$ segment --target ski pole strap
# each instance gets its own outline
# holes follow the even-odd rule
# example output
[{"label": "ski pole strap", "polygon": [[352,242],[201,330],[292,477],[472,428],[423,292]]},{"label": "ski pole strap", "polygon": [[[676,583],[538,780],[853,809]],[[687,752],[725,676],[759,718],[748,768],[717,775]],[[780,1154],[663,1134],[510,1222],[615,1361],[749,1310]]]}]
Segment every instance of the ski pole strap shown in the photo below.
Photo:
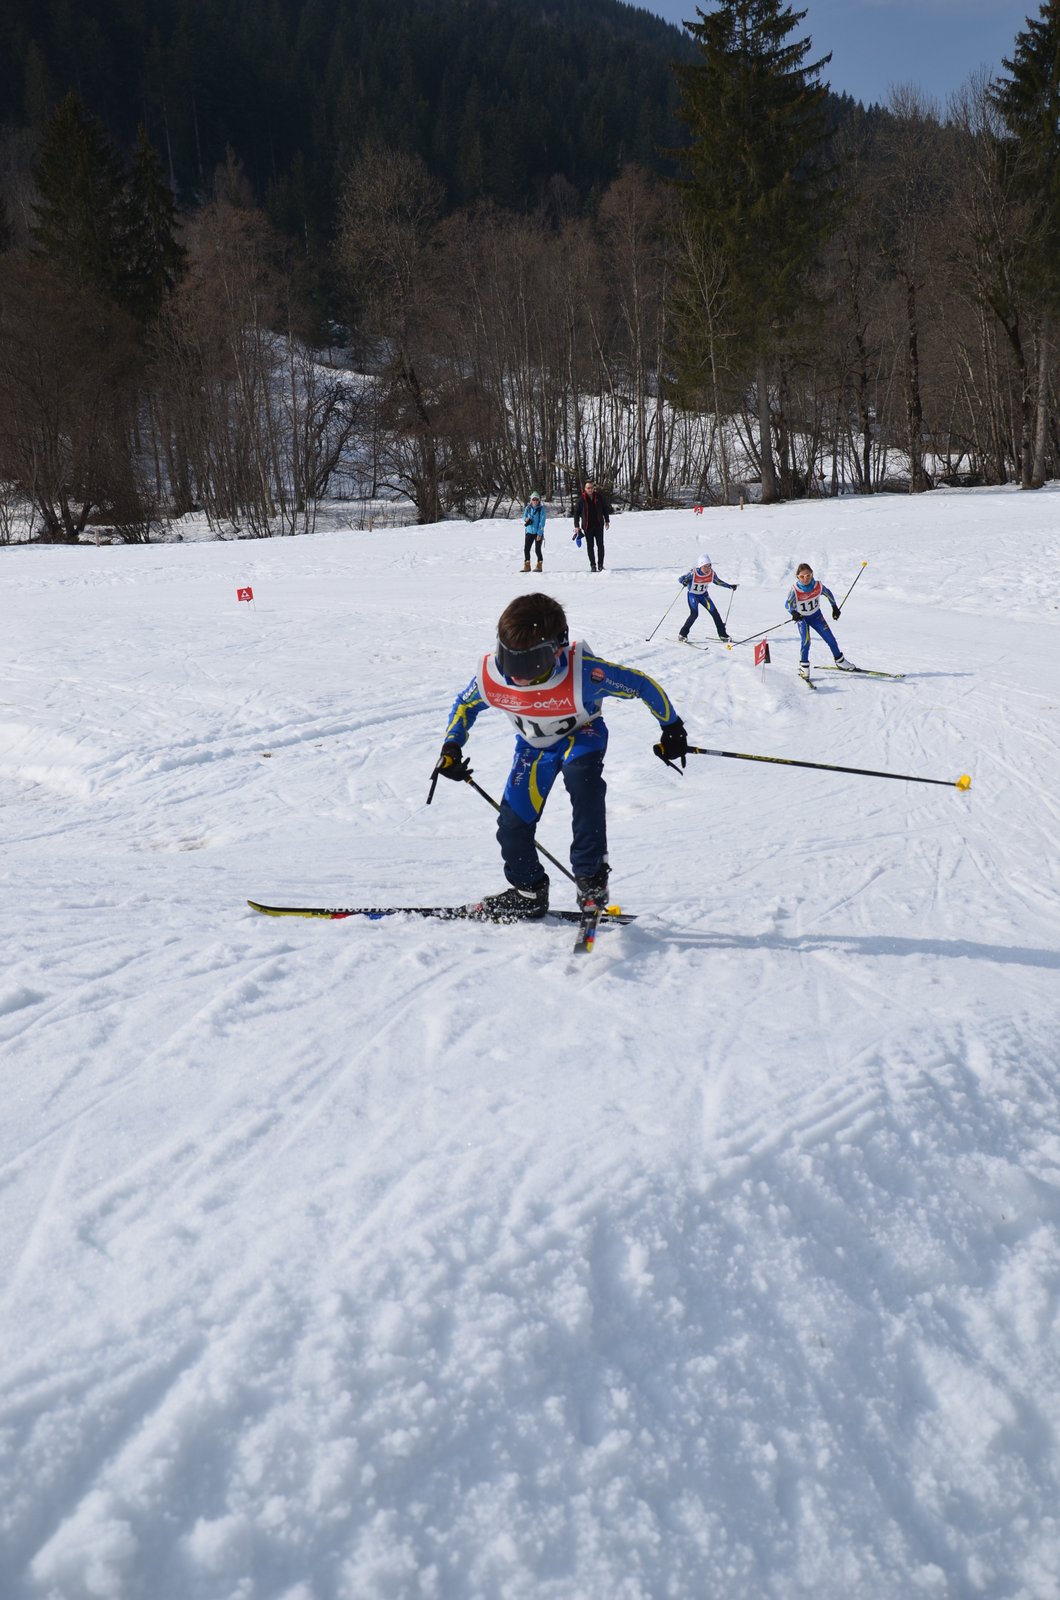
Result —
[{"label": "ski pole strap", "polygon": [[971,786],[971,776],[963,773],[957,780],[946,780],[861,768],[772,756],[719,750],[689,745],[688,753],[798,767],[930,784],[953,787],[966,792]]}]

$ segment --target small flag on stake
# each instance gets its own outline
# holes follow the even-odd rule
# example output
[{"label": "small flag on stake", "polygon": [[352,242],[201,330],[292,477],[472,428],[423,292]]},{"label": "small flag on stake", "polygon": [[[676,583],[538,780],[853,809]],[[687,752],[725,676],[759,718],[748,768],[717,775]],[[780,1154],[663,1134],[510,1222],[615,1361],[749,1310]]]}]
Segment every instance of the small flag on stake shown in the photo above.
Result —
[{"label": "small flag on stake", "polygon": [[754,654],[754,661],[755,665],[764,665],[770,663],[770,651],[768,641],[762,640],[756,644]]},{"label": "small flag on stake", "polygon": [[254,598],[253,590],[251,586],[237,587],[237,602],[253,602]]}]

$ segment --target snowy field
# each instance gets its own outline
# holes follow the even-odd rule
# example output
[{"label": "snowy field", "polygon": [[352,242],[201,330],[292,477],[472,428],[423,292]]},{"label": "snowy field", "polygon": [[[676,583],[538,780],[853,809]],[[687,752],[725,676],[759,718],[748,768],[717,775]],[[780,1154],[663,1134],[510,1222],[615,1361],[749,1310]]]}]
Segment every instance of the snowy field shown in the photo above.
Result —
[{"label": "snowy field", "polygon": [[[248,543],[2,551],[0,972],[0,1592],[5,1600],[758,1600],[1060,1596],[1060,485],[1033,495],[1010,490],[615,517],[599,577],[553,520],[542,579],[521,575],[521,525],[500,521]],[[680,777],[651,755],[656,723],[639,703],[608,704],[612,895],[639,918],[574,959],[569,927],[264,919],[246,897],[292,903],[461,902],[502,887],[491,809],[454,783],[423,805],[448,712],[510,597],[533,585],[563,600],[575,635],[664,683],[698,744],[950,779],[971,773],[971,791],[699,756]],[[738,589],[730,621],[736,638],[778,621],[796,559],[808,559],[839,596],[868,561],[836,632],[854,662],[908,674],[895,683],[821,673],[816,695],[797,682],[794,629],[780,629],[764,670],[743,650],[678,648],[683,597],[648,644],[683,572],[704,548]],[[470,747],[477,782],[501,794],[512,732],[495,712],[478,722]],[[570,807],[557,786],[539,836],[565,861]],[[553,871],[554,903],[573,905],[572,888]]]}]

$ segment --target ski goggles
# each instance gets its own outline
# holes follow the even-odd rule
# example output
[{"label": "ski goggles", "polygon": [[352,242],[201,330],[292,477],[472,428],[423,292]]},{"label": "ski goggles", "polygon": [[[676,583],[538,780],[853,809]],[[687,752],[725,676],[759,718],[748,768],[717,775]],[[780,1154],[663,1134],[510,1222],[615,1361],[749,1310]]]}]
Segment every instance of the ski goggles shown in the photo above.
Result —
[{"label": "ski goggles", "polygon": [[498,638],[495,650],[495,660],[498,668],[504,677],[532,682],[550,675],[555,665],[556,658],[566,641],[549,640],[540,642],[521,650],[511,649]]}]

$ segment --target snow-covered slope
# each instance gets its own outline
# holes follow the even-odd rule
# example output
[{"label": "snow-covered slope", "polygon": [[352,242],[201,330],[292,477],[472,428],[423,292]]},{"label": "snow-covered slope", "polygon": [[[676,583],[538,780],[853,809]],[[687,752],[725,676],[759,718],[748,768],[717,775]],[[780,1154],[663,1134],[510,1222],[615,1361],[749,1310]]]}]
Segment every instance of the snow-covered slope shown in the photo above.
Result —
[{"label": "snow-covered slope", "polygon": [[[374,1600],[378,1597],[629,1600],[651,1597],[1036,1597],[1060,1595],[1060,931],[1057,918],[1060,689],[1060,495],[1055,488],[615,517],[599,577],[554,520],[542,578],[522,576],[519,524],[486,523],[254,543],[0,552],[5,614],[0,691],[0,1089],[0,1592],[13,1600]],[[292,903],[461,901],[502,886],[489,806],[448,783],[423,805],[447,714],[510,597],[531,584],[563,600],[575,635],[660,679],[700,745],[953,779],[970,771],[972,791],[701,757],[680,778],[652,757],[655,724],[642,705],[610,703],[608,772],[613,895],[639,918],[575,961],[569,928],[268,920],[245,909],[247,896]],[[809,559],[840,596],[868,561],[836,632],[854,662],[908,673],[899,683],[822,674],[817,695],[796,682],[793,630],[773,633],[773,664],[756,670],[749,650],[677,648],[684,598],[645,642],[702,549],[739,588],[729,621],[737,638],[778,621],[795,560]],[[470,746],[477,782],[500,795],[512,734],[495,715],[479,721]],[[570,808],[557,788],[540,839],[566,860]]]}]

